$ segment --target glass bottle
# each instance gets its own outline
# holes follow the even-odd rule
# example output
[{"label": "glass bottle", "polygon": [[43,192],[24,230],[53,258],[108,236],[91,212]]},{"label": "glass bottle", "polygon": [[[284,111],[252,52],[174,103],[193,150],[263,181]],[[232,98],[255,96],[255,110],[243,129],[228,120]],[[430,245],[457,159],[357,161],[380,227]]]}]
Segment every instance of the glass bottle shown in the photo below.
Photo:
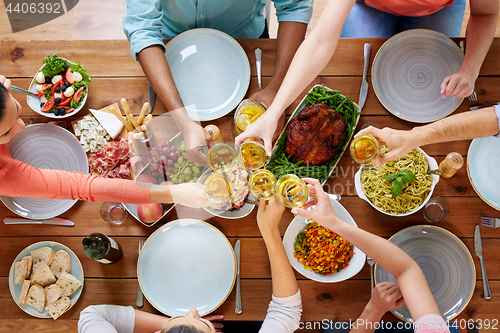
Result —
[{"label": "glass bottle", "polygon": [[463,165],[464,162],[462,157],[459,153],[455,152],[453,152],[448,154],[444,160],[440,163],[439,167],[441,174],[441,176],[445,178],[449,178],[453,176]]},{"label": "glass bottle", "polygon": [[90,258],[104,264],[110,264],[115,263],[121,258],[123,253],[120,245],[116,241],[109,237],[103,234],[99,233],[93,233],[88,236],[84,238],[82,242],[85,254]]}]

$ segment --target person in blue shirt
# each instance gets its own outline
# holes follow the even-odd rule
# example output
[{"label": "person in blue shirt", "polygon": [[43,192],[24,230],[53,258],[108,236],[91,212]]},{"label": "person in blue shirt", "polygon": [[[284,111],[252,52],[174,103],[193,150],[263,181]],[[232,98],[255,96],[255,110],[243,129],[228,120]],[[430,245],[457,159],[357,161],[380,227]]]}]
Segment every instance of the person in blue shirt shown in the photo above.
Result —
[{"label": "person in blue shirt", "polygon": [[[127,0],[127,12],[123,18],[124,31],[131,45],[131,53],[135,60],[139,62],[151,85],[184,135],[187,158],[204,164],[205,158],[198,149],[211,139],[207,132],[189,117],[174,83],[169,66],[164,55],[165,46],[162,39],[170,39],[185,31],[196,28],[210,28],[219,30],[228,34],[234,38],[256,38],[268,36],[267,27],[263,13],[266,0]],[[262,90],[249,97],[267,107],[272,103],[296,51],[304,38],[308,23],[312,15],[312,0],[273,0],[279,24],[277,40],[276,60],[274,66],[273,76],[269,84]]]}]

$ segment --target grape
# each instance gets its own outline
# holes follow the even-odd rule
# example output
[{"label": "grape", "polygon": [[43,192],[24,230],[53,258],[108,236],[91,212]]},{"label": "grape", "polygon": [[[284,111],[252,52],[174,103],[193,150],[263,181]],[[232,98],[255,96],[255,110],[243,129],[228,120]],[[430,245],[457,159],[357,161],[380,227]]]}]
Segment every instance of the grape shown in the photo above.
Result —
[{"label": "grape", "polygon": [[190,167],[186,167],[184,170],[184,174],[187,175],[191,175],[193,172]]},{"label": "grape", "polygon": [[170,152],[170,148],[169,147],[166,147],[162,148],[162,153],[164,154],[168,154]]},{"label": "grape", "polygon": [[155,155],[154,151],[152,150],[151,149],[148,153],[150,157],[154,157]]},{"label": "grape", "polygon": [[166,164],[168,160],[166,156],[162,155],[161,155],[159,159],[162,164]]},{"label": "grape", "polygon": [[170,166],[174,165],[174,161],[170,159],[167,159],[166,163],[169,167]]},{"label": "grape", "polygon": [[164,148],[170,147],[171,146],[171,142],[170,141],[167,141],[166,143],[165,141]]},{"label": "grape", "polygon": [[170,159],[176,161],[177,159],[177,155],[175,153],[171,152],[166,156]]},{"label": "grape", "polygon": [[179,158],[178,156],[177,162],[182,165],[182,164],[184,160],[184,159],[181,155]]},{"label": "grape", "polygon": [[160,149],[158,147],[154,147],[156,148],[153,148],[154,153],[157,155],[161,154],[160,153]]},{"label": "grape", "polygon": [[174,169],[172,166],[166,166],[165,171],[171,173],[175,170]]},{"label": "grape", "polygon": [[149,167],[151,171],[155,171],[158,170],[159,166],[159,165],[155,163],[156,164],[150,164],[150,167]]},{"label": "grape", "polygon": [[153,177],[155,177],[159,176],[159,174],[157,170],[153,171],[151,172],[153,173],[151,173]]}]

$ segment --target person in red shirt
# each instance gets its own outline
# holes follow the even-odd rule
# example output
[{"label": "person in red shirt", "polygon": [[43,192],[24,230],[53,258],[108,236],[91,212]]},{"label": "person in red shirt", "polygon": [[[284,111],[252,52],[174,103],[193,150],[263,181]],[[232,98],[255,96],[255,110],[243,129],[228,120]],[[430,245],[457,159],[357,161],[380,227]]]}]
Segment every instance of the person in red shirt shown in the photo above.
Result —
[{"label": "person in red shirt", "polygon": [[11,94],[11,81],[0,75],[0,195],[5,196],[30,197],[49,199],[76,199],[92,201],[113,201],[138,204],[145,203],[179,203],[183,205],[197,208],[211,204],[205,197],[203,185],[195,183],[166,186],[138,183],[132,180],[114,179],[107,179],[96,176],[58,170],[40,169],[28,165],[12,158],[5,144],[9,142],[14,136],[25,128],[25,124],[20,117],[22,106]]}]

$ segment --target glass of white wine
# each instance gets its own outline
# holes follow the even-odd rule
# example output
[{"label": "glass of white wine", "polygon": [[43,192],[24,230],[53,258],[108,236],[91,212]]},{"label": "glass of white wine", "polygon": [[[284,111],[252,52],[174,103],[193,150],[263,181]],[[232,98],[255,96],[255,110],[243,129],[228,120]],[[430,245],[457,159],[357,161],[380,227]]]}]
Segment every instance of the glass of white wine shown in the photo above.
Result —
[{"label": "glass of white wine", "polygon": [[276,190],[279,199],[283,205],[289,208],[302,207],[308,200],[309,194],[307,186],[303,180],[297,176],[292,174],[288,174],[283,176],[277,181],[276,186]]},{"label": "glass of white wine", "polygon": [[252,170],[256,170],[261,168],[265,166],[268,161],[265,148],[260,142],[254,141],[246,141],[239,146],[237,153],[237,158],[240,164],[247,169]]},{"label": "glass of white wine", "polygon": [[205,188],[204,189],[205,195],[208,200],[214,203],[221,203],[230,200],[231,192],[231,187],[230,182],[227,176],[223,174],[219,173],[212,173],[205,179],[204,184]]},{"label": "glass of white wine", "polygon": [[214,172],[225,172],[229,170],[233,165],[235,161],[236,157],[236,153],[234,149],[225,143],[217,143],[211,147],[207,154],[207,162]]},{"label": "glass of white wine", "polygon": [[252,195],[258,200],[269,200],[274,196],[275,192],[276,179],[273,173],[265,169],[261,169],[253,172],[249,180],[249,188]]}]

